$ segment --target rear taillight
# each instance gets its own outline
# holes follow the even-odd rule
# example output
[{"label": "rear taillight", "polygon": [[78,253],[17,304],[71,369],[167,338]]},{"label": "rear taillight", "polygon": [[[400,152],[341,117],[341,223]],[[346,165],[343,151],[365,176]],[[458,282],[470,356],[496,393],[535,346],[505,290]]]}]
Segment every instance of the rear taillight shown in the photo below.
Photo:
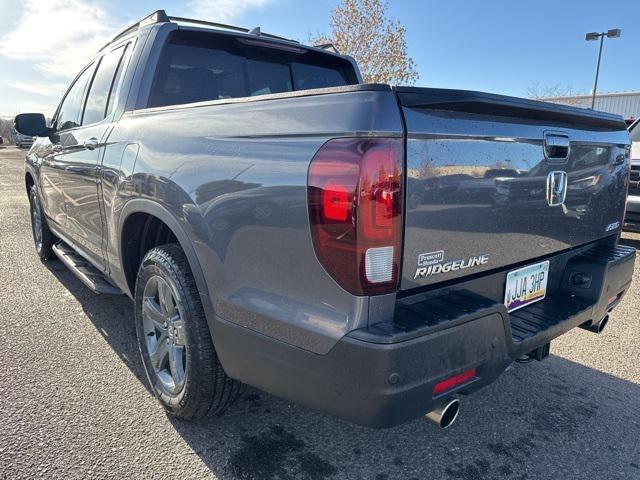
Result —
[{"label": "rear taillight", "polygon": [[344,138],[331,140],[323,145],[312,160],[308,177],[308,201],[312,238],[318,259],[330,275],[345,289],[354,295],[365,295],[389,293],[397,290],[402,232],[403,143],[401,138]]}]

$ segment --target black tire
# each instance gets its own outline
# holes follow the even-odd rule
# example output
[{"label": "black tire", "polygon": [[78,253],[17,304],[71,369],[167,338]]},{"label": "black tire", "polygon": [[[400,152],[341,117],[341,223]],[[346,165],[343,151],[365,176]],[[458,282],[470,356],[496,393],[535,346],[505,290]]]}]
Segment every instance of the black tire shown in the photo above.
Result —
[{"label": "black tire", "polygon": [[56,240],[54,235],[51,231],[48,226],[47,220],[44,214],[37,189],[34,184],[29,191],[30,210],[30,214],[33,238],[36,251],[41,260],[48,260],[53,259],[55,255],[52,248]]},{"label": "black tire", "polygon": [[[140,352],[151,388],[161,404],[170,414],[183,419],[192,420],[201,418],[209,414],[219,414],[232,404],[243,391],[243,385],[226,375],[218,358],[213,344],[197,288],[186,257],[178,244],[168,244],[151,249],[145,256],[137,274],[135,293],[135,324]],[[166,297],[167,285],[170,290],[171,298]],[[164,318],[164,331],[160,324]],[[168,356],[166,360],[160,360],[164,355]],[[143,301],[146,309],[143,315]]]}]

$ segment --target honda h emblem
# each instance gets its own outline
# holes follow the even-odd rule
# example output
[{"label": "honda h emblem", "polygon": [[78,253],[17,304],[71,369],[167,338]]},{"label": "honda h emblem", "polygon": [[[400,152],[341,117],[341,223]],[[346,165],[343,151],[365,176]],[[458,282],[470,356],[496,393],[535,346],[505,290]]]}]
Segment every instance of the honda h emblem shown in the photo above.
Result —
[{"label": "honda h emblem", "polygon": [[566,198],[567,188],[567,174],[563,171],[551,171],[547,177],[547,183],[546,198],[549,206],[555,206],[564,204]]}]

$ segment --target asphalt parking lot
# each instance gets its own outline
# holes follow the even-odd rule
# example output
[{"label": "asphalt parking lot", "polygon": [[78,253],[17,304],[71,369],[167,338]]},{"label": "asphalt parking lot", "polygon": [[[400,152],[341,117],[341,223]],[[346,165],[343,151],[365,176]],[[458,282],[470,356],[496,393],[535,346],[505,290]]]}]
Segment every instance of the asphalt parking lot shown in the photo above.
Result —
[{"label": "asphalt parking lot", "polygon": [[[0,323],[0,479],[63,478],[197,478],[281,480],[306,479],[615,479],[640,479],[640,264],[635,268],[635,283],[601,336],[577,329],[554,342],[549,360],[514,366],[495,383],[469,398],[463,398],[460,417],[452,429],[441,431],[420,419],[390,430],[371,430],[346,423],[249,388],[240,401],[227,413],[197,425],[169,419],[148,390],[134,337],[131,302],[123,297],[95,296],[58,262],[41,263],[33,250],[23,175],[24,151],[0,146]],[[640,235],[625,234],[625,241],[640,249]]]}]

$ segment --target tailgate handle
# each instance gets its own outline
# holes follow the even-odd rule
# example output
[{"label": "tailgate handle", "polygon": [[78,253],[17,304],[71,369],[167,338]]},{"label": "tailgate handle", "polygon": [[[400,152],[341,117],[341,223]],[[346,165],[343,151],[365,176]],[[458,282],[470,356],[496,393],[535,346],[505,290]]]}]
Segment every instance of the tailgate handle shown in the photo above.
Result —
[{"label": "tailgate handle", "polygon": [[570,149],[570,141],[568,135],[555,132],[545,132],[544,137],[544,149],[545,157],[549,160],[565,160],[569,157]]}]

